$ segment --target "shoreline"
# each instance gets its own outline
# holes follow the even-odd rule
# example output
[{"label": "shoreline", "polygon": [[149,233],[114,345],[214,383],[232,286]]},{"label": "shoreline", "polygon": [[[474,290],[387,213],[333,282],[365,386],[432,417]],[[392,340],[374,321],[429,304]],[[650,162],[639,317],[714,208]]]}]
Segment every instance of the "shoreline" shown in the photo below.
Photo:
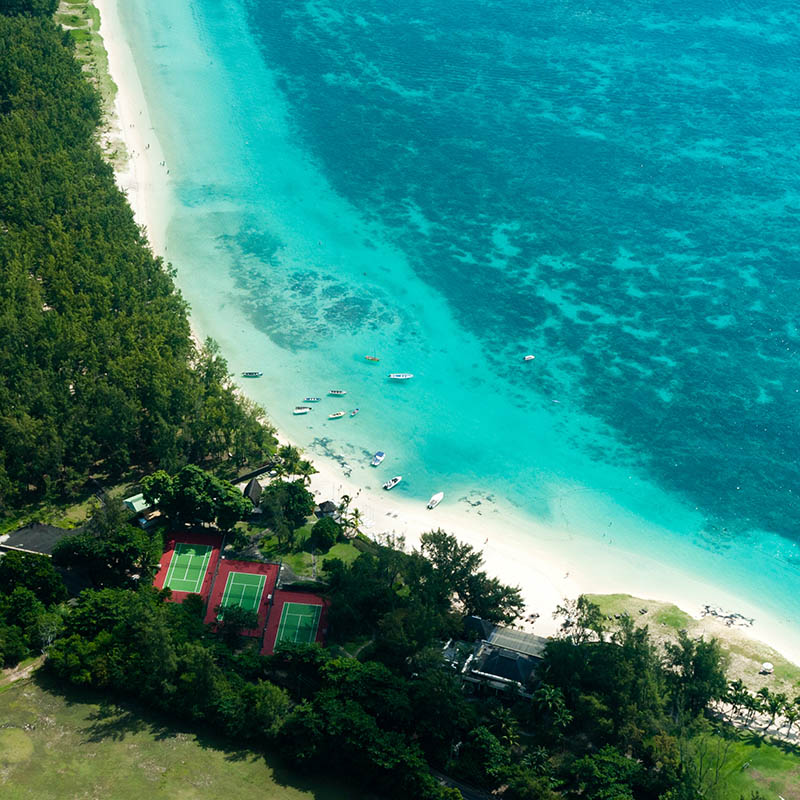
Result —
[{"label": "shoreline", "polygon": [[[407,546],[418,546],[420,533],[441,527],[483,553],[486,572],[508,584],[520,586],[527,608],[525,614],[538,613],[535,632],[550,636],[557,628],[551,612],[564,598],[584,593],[602,594],[623,593],[674,604],[697,620],[703,603],[718,602],[718,594],[725,594],[725,603],[735,603],[734,592],[718,587],[650,559],[644,552],[611,551],[610,560],[636,564],[629,572],[640,577],[621,580],[599,568],[589,573],[591,563],[581,548],[600,553],[602,545],[529,518],[506,503],[497,503],[487,512],[461,503],[428,511],[423,504],[384,491],[364,488],[344,475],[335,459],[311,453],[317,472],[310,486],[319,502],[349,494],[364,516],[363,531],[373,537],[388,534],[405,536]],[[118,126],[117,134],[124,143],[129,156],[124,167],[115,169],[117,184],[126,195],[155,255],[166,258],[171,199],[170,181],[162,149],[148,111],[147,101],[119,13],[118,0],[93,0],[101,16],[100,31],[108,57],[109,70],[118,87],[109,124]],[[755,627],[734,629],[752,639],[766,643],[794,662],[800,664],[800,648],[782,638],[780,624],[771,624],[757,619]],[[575,566],[570,553],[583,552],[584,573]],[[190,315],[190,322],[195,340],[202,340]],[[602,559],[608,564],[610,551],[606,550]],[[278,431],[282,443],[291,440]],[[741,610],[731,604],[730,611]]]}]

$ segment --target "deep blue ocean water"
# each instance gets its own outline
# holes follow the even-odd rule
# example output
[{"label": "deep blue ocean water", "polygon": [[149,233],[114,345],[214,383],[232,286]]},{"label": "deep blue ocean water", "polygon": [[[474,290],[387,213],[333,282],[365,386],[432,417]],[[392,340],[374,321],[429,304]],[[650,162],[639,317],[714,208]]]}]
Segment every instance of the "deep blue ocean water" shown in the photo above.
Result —
[{"label": "deep blue ocean water", "polygon": [[[132,0],[123,10],[178,197],[167,251],[200,329],[219,340],[234,369],[264,369],[265,381],[252,389],[279,424],[315,453],[333,455],[361,480],[376,482],[365,461],[375,449],[387,450],[387,471],[407,476],[401,490],[420,499],[445,486],[453,502],[509,501],[539,519],[598,538],[616,520],[623,545],[738,587],[743,599],[768,601],[790,621],[800,612],[800,467],[800,365],[800,17],[788,2],[612,3],[488,1],[279,0]],[[350,390],[344,409],[362,407],[358,419],[327,422],[323,413],[293,419],[290,409],[307,394],[323,394],[334,385]],[[387,370],[409,370],[417,376],[408,386],[385,381]],[[362,358],[373,351],[383,358],[376,368]]]}]

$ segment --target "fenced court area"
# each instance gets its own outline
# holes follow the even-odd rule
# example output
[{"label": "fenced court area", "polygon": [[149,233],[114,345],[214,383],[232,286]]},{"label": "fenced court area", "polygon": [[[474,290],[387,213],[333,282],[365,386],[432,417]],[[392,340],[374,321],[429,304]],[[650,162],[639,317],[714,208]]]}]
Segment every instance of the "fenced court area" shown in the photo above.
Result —
[{"label": "fenced court area", "polygon": [[260,605],[266,580],[265,575],[243,573],[239,572],[229,572],[221,603],[222,607],[238,606],[244,609],[257,612]]},{"label": "fenced court area", "polygon": [[270,611],[261,651],[263,655],[271,655],[281,642],[306,644],[323,641],[327,630],[327,621],[328,603],[326,599],[316,594],[288,589],[277,589],[274,595],[273,605]]},{"label": "fenced court area", "polygon": [[164,587],[180,592],[199,593],[202,587],[211,556],[212,547],[208,545],[179,542],[175,546],[164,583]]},{"label": "fenced court area", "polygon": [[220,606],[239,606],[257,613],[258,622],[254,629],[242,631],[244,635],[258,637],[262,635],[267,623],[270,596],[274,592],[279,573],[279,565],[273,563],[249,562],[235,559],[221,558],[211,591],[205,617],[206,624],[214,625],[218,620],[216,610]]},{"label": "fenced court area", "polygon": [[181,603],[192,594],[199,594],[206,600],[210,591],[212,582],[219,560],[222,537],[217,534],[210,534],[198,531],[181,531],[168,536],[153,585],[158,589],[169,589],[172,593],[169,601]]},{"label": "fenced court area", "polygon": [[276,646],[282,642],[302,643],[306,644],[315,641],[322,609],[320,605],[311,605],[303,603],[286,602],[283,607],[275,641]]}]

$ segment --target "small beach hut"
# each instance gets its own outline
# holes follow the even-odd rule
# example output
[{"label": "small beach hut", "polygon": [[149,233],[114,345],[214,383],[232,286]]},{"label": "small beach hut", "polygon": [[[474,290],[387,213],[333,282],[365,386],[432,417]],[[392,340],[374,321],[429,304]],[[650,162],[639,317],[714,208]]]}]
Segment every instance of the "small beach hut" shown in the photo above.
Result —
[{"label": "small beach hut", "polygon": [[243,491],[244,496],[251,500],[255,508],[258,507],[260,502],[260,498],[262,494],[262,485],[253,477],[247,484]]},{"label": "small beach hut", "polygon": [[315,513],[318,518],[327,517],[335,517],[338,511],[338,506],[333,502],[329,500],[323,502],[318,505],[318,509]]},{"label": "small beach hut", "polygon": [[150,508],[150,504],[145,500],[142,493],[137,494],[124,499],[124,504],[127,509],[134,514],[138,514],[143,512]]}]

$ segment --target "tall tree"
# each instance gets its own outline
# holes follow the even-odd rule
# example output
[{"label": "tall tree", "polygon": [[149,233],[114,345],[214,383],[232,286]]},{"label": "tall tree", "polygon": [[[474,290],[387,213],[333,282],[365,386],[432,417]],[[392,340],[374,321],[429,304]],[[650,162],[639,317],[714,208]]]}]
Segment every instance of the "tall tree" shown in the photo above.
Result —
[{"label": "tall tree", "polygon": [[96,508],[86,528],[80,533],[63,538],[54,548],[53,561],[58,566],[87,569],[95,586],[136,586],[139,582],[148,583],[157,567],[162,548],[161,534],[147,532],[129,523],[129,515],[121,501],[110,499]]},{"label": "tall tree", "polygon": [[667,643],[665,647],[669,669],[667,680],[672,696],[673,711],[677,718],[686,712],[694,718],[712,701],[724,697],[727,689],[727,680],[726,675],[727,659],[720,646],[718,640],[691,639],[685,632],[681,632],[677,643]]},{"label": "tall tree", "polygon": [[250,503],[237,488],[230,483],[194,465],[188,465],[172,477],[162,469],[146,477],[142,480],[143,494],[148,502],[158,506],[173,524],[180,525],[192,522],[214,523],[222,530],[231,530],[237,521],[245,519],[250,512]]},{"label": "tall tree", "polygon": [[66,588],[61,577],[54,568],[51,559],[41,555],[11,551],[0,556],[0,590],[8,593],[18,586],[30,589],[42,603],[48,606],[66,599],[67,593]]}]

